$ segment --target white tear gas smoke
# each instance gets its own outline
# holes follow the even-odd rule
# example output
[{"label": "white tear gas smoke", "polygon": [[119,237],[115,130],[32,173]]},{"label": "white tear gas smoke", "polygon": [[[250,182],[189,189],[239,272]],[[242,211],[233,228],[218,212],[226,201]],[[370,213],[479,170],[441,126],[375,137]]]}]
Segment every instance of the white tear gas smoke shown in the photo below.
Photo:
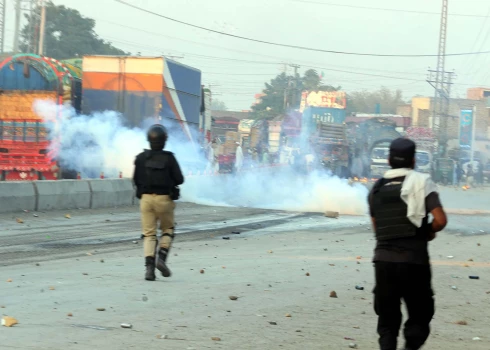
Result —
[{"label": "white tear gas smoke", "polygon": [[[359,184],[351,185],[345,180],[317,173],[313,173],[307,176],[300,176],[284,165],[260,173],[253,169],[235,175],[187,177],[181,191],[182,200],[206,205],[229,206],[241,206],[271,209],[312,212],[337,211],[342,214],[363,215],[367,212],[367,189]],[[62,166],[78,171],[84,177],[97,178],[102,171],[108,177],[117,177],[120,170],[126,178],[132,176],[135,156],[148,146],[144,128],[128,128],[123,125],[121,117],[118,113],[109,111],[88,116],[75,114],[72,108],[61,107],[39,100],[35,105],[36,112],[43,117],[48,125],[51,139],[59,141],[58,146],[53,142]],[[187,140],[176,138],[175,124],[171,125],[163,119],[162,124],[169,128],[169,138],[166,149],[175,153],[184,173],[205,169],[207,163],[203,152]],[[50,123],[58,112],[58,123]],[[149,119],[146,126],[154,123]]]}]

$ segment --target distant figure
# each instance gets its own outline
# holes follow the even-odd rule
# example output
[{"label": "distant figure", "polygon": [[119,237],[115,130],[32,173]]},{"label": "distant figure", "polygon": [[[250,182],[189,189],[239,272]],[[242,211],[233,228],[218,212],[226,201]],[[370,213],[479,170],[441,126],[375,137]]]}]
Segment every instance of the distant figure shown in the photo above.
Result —
[{"label": "distant figure", "polygon": [[263,153],[263,155],[262,160],[263,164],[268,165],[270,164],[269,153],[267,148],[266,148]]},{"label": "distant figure", "polygon": [[472,187],[474,183],[474,174],[473,167],[470,163],[467,167],[466,177],[467,181],[466,181],[468,186]]},{"label": "distant figure", "polygon": [[464,171],[462,167],[460,162],[457,162],[456,169],[456,175],[457,185],[459,186],[461,182],[464,172]]},{"label": "distant figure", "polygon": [[[377,331],[379,335],[380,350],[396,350],[398,337],[402,321],[401,300],[405,302],[408,312],[408,319],[404,324],[405,349],[418,350],[423,346],[430,334],[430,324],[435,312],[433,293],[431,282],[432,277],[428,247],[428,242],[436,238],[436,233],[444,229],[447,223],[447,218],[440,202],[436,188],[429,175],[414,171],[416,146],[412,140],[400,138],[392,142],[390,148],[389,163],[392,169],[387,171],[381,179],[376,182],[368,197],[371,218],[377,242],[373,260],[375,268],[374,308],[378,318]],[[432,214],[433,221],[429,222],[428,213]]]},{"label": "distant figure", "polygon": [[207,171],[218,172],[219,170],[219,164],[215,155],[215,151],[214,149],[216,145],[216,141],[214,139],[210,145],[209,144],[207,158],[208,162],[207,167]]},{"label": "distant figure", "polygon": [[478,183],[479,185],[483,186],[484,182],[483,167],[484,166],[480,163],[478,167],[477,173]]},{"label": "distant figure", "polygon": [[243,160],[244,156],[243,155],[243,151],[241,146],[239,142],[236,142],[237,146],[236,150],[235,169],[236,172],[240,172],[241,169],[243,165]]}]

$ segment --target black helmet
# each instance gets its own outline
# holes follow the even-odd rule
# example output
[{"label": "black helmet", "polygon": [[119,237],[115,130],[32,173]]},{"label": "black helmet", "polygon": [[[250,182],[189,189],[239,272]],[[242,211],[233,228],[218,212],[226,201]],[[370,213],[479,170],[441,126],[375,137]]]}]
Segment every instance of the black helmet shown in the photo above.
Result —
[{"label": "black helmet", "polygon": [[166,128],[162,125],[158,124],[155,124],[150,127],[147,134],[147,139],[149,142],[152,150],[162,150],[165,146],[168,136]]}]

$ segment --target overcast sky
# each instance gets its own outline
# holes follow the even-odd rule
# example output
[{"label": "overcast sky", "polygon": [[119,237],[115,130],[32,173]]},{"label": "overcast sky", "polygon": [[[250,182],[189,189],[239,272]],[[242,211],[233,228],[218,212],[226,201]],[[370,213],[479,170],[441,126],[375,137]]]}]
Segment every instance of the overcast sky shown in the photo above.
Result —
[{"label": "overcast sky", "polygon": [[[55,4],[74,8],[97,21],[96,31],[103,38],[111,41],[115,46],[134,53],[139,52],[143,55],[167,55],[184,56],[179,61],[203,71],[203,83],[210,84],[216,98],[224,101],[231,110],[249,109],[255,95],[262,90],[264,82],[284,70],[284,63],[300,64],[300,73],[312,67],[325,74],[324,83],[341,85],[345,91],[377,89],[381,86],[402,89],[407,100],[414,95],[432,95],[433,91],[425,80],[428,67],[436,68],[436,57],[409,58],[356,56],[314,52],[250,42],[196,29],[130,8],[113,0],[53,0]],[[237,35],[268,41],[328,50],[381,54],[437,54],[442,0],[228,0],[126,0],[133,4],[163,15],[204,27]],[[490,0],[449,0],[448,38],[447,53],[490,51]],[[466,87],[475,86],[490,86],[490,53],[473,56],[447,57],[445,70],[455,70],[457,75],[452,96],[465,96]],[[13,8],[14,0],[8,0],[7,31],[7,49],[11,49],[14,23]]]}]

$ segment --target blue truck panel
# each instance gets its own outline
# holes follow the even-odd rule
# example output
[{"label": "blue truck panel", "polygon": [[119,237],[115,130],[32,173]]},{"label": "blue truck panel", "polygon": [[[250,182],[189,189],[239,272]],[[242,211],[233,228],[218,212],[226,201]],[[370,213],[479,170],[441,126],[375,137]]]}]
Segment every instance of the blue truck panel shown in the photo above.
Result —
[{"label": "blue truck panel", "polygon": [[[42,91],[53,91],[57,89],[57,81],[49,81],[37,70],[33,66],[29,65],[25,68],[23,63],[19,62],[13,62],[15,63],[6,64],[0,71],[0,88],[6,90]],[[23,73],[28,73],[27,76]]]},{"label": "blue truck panel", "polygon": [[158,116],[158,107],[162,98],[162,93],[150,92],[113,91],[101,90],[95,90],[83,89],[83,100],[82,109],[84,114],[92,114],[97,112],[110,111],[114,111],[121,112],[126,122],[131,126],[135,126],[142,127],[145,119]]},{"label": "blue truck panel", "polygon": [[173,79],[176,91],[185,93],[191,95],[197,96],[201,96],[201,72],[198,70],[191,67],[186,66],[174,61],[166,59],[165,62],[168,66],[171,75]]},{"label": "blue truck panel", "polygon": [[302,120],[302,132],[308,134],[308,135],[316,131],[317,122],[340,124],[344,123],[346,118],[346,113],[345,109],[324,108],[320,107],[309,107],[304,110]]}]

